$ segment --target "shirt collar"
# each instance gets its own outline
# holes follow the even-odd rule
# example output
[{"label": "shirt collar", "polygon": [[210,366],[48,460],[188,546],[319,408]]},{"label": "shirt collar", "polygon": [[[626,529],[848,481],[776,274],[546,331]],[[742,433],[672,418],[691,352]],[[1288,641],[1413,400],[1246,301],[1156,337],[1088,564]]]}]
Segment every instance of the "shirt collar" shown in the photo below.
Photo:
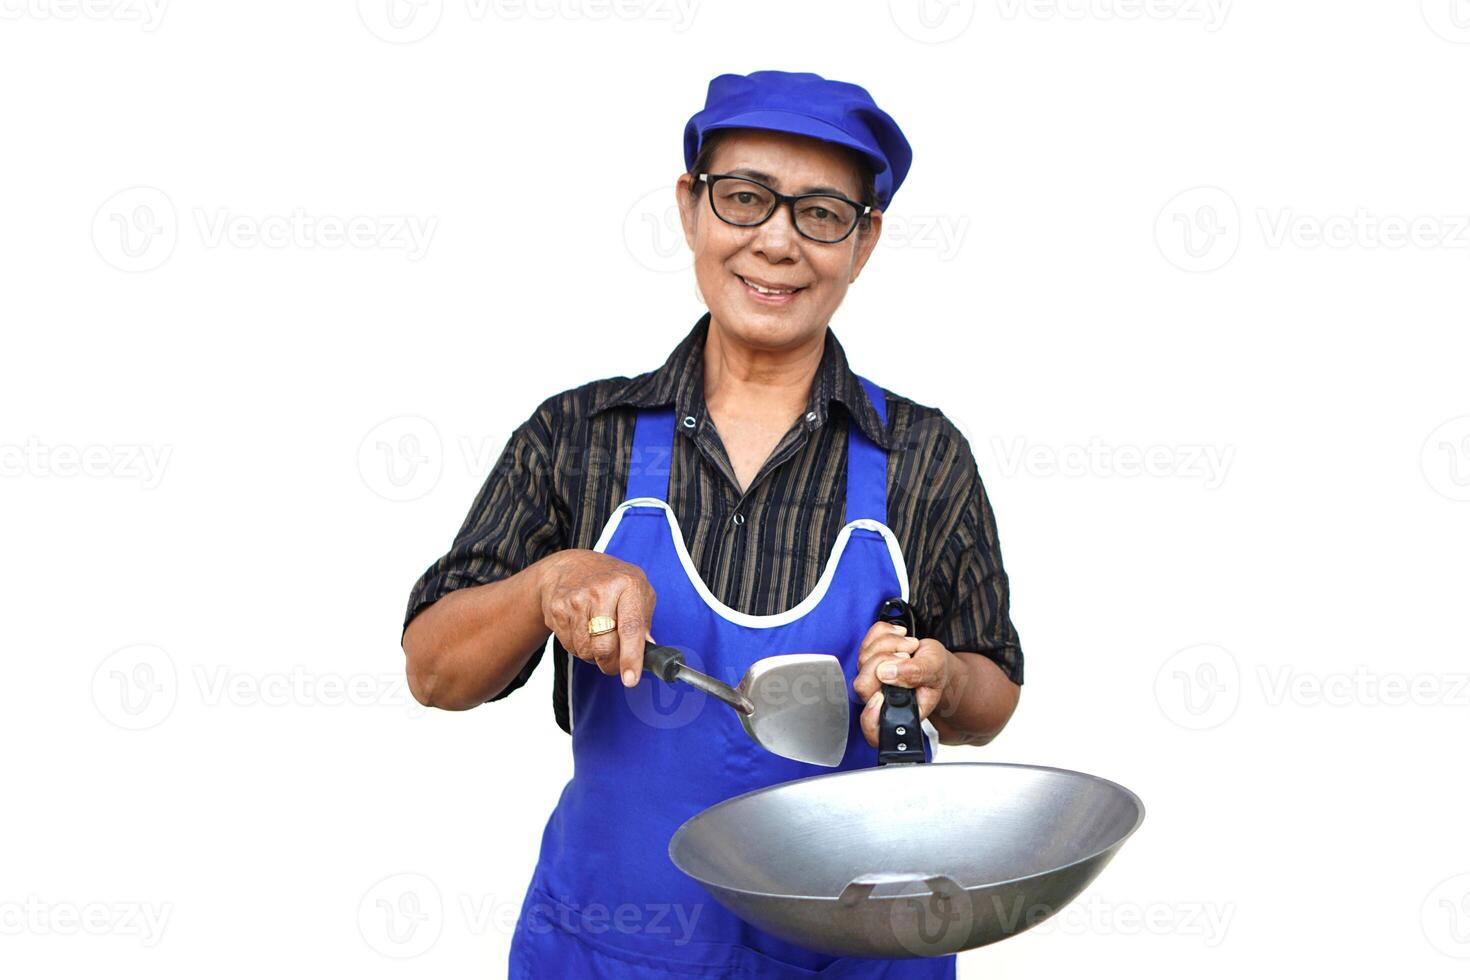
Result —
[{"label": "shirt collar", "polygon": [[[703,390],[703,351],[711,314],[705,313],[669,356],[662,367],[630,379],[613,379],[594,400],[591,411],[594,415],[615,406],[646,408],[673,406],[680,417],[691,416],[700,420],[706,413]],[[891,448],[889,437],[860,380],[850,369],[844,351],[829,325],[826,330],[823,354],[814,378],[803,425],[811,432],[826,424],[830,401],[840,402],[868,438],[886,450]]]}]

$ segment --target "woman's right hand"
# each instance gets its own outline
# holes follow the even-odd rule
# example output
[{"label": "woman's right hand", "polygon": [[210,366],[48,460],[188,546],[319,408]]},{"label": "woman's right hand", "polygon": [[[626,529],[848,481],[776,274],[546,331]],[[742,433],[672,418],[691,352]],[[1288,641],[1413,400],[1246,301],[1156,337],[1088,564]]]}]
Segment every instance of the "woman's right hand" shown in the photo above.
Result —
[{"label": "woman's right hand", "polygon": [[[579,659],[595,665],[606,675],[621,675],[625,687],[635,686],[641,673],[645,643],[654,641],[649,629],[657,598],[641,567],[603,553],[586,549],[567,549],[557,553],[541,584],[541,603],[544,622],[566,649]],[[611,616],[617,623],[617,630],[597,636],[588,635],[588,620],[597,615]]]}]

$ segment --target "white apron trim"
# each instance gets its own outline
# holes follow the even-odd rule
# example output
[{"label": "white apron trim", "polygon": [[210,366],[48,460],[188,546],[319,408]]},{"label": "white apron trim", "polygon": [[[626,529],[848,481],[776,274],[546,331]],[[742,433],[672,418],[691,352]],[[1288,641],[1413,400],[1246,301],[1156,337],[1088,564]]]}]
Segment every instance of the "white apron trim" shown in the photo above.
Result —
[{"label": "white apron trim", "polygon": [[[909,584],[905,561],[895,535],[885,523],[869,518],[860,518],[847,523],[839,533],[815,588],[797,605],[783,612],[767,615],[747,614],[726,605],[713,595],[692,561],[676,517],[666,501],[651,497],[628,498],[613,511],[592,550],[603,552],[627,511],[634,506],[652,506],[663,510],[675,550],[686,576],[706,605],[719,616],[735,624],[755,628],[772,628],[796,621],[812,611],[820,602],[830,587],[843,552],[854,528],[864,528],[878,532],[885,539],[900,587],[900,599],[909,600]],[[567,686],[569,729],[574,729],[573,665],[568,663]],[[930,725],[927,732],[933,744],[937,744],[937,734]],[[552,656],[554,636],[548,638],[545,650]]]},{"label": "white apron trim", "polygon": [[839,533],[815,588],[797,605],[783,612],[767,615],[746,614],[724,604],[713,595],[692,562],[676,517],[667,502],[656,498],[642,497],[625,500],[611,515],[594,549],[601,552],[607,546],[626,512],[634,506],[653,506],[665,511],[668,526],[677,555],[689,580],[709,608],[723,618],[738,625],[756,628],[772,628],[798,620],[815,608],[827,592],[834,577],[842,553],[853,530],[860,527],[876,531],[885,539],[898,579],[902,598],[907,601],[909,588],[905,562],[895,535],[885,524],[869,518],[860,518],[846,524]]}]

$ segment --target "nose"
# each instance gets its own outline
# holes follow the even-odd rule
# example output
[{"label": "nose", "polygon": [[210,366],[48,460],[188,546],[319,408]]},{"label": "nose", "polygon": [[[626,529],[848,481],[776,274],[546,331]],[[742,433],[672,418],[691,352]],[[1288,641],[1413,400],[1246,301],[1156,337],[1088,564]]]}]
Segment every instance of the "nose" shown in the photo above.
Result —
[{"label": "nose", "polygon": [[778,206],[773,214],[764,222],[754,229],[755,235],[751,243],[751,248],[773,262],[794,261],[798,252],[798,235],[791,222],[790,208],[783,204]]}]

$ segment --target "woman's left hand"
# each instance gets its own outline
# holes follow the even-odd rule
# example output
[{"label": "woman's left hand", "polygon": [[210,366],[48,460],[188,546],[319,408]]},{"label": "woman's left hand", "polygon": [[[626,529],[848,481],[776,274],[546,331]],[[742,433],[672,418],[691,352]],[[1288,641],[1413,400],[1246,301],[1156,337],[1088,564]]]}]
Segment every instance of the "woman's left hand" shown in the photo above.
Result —
[{"label": "woman's left hand", "polygon": [[878,718],[882,702],[881,685],[886,684],[914,689],[920,718],[927,718],[938,705],[948,680],[951,663],[951,654],[938,640],[910,638],[901,626],[880,620],[871,627],[860,646],[858,672],[853,684],[854,691],[865,703],[860,719],[861,730],[871,746],[878,747]]}]

